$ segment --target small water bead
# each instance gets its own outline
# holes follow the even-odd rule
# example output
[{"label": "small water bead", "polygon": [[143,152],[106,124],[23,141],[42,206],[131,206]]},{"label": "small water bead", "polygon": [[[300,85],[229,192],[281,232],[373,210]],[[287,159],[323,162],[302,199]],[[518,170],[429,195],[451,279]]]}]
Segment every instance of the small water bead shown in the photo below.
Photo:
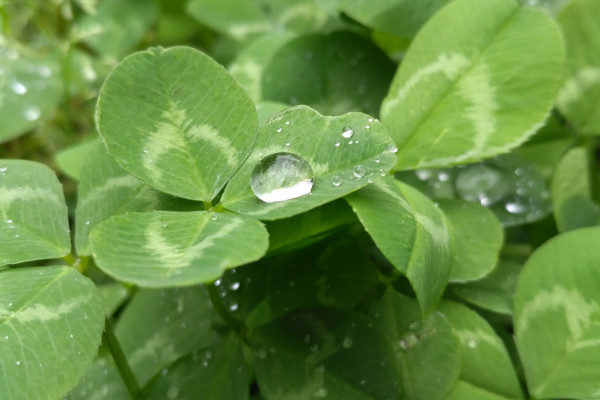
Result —
[{"label": "small water bead", "polygon": [[354,143],[354,141],[353,140],[349,140],[348,143],[349,145],[350,143],[350,145]]},{"label": "small water bead", "polygon": [[285,125],[290,125],[290,121],[285,121]]},{"label": "small water bead", "polygon": [[469,348],[473,349],[477,347],[477,341],[473,339],[469,339],[471,340],[468,340],[467,345]]},{"label": "small water bead", "polygon": [[320,387],[315,393],[315,397],[320,398],[325,398],[327,395],[328,394],[327,389]]},{"label": "small water bead", "polygon": [[343,183],[342,179],[338,176],[337,175],[332,178],[332,182],[333,186],[338,187]]},{"label": "small water bead", "polygon": [[41,115],[41,113],[40,109],[34,106],[33,106],[26,108],[23,112],[23,116],[26,120],[30,121],[34,121],[38,119]]},{"label": "small water bead", "polygon": [[300,197],[310,193],[313,185],[313,173],[312,169],[306,160],[299,156],[291,153],[282,152],[269,155],[263,158],[256,166],[251,175],[250,186],[254,194],[262,201],[269,203],[284,201]]},{"label": "small water bead", "polygon": [[289,142],[288,141],[285,145],[285,146],[289,147],[291,143]]},{"label": "small water bead", "polygon": [[345,336],[342,342],[342,347],[346,349],[348,349],[352,347],[353,343],[353,339],[351,337]]},{"label": "small water bead", "polygon": [[347,139],[351,138],[353,136],[354,132],[352,127],[347,126],[345,127],[344,127],[342,132],[342,136]]},{"label": "small water bead", "polygon": [[237,291],[238,290],[240,286],[240,282],[234,282],[230,285],[230,289],[233,291]]},{"label": "small water bead", "polygon": [[391,153],[397,153],[398,150],[397,146],[393,145],[391,145],[388,149],[387,151]]},{"label": "small water bead", "polygon": [[276,132],[280,133],[281,131],[282,133],[282,128],[278,128],[277,130],[276,128]]},{"label": "small water bead", "polygon": [[353,172],[354,176],[358,178],[362,178],[366,173],[366,171],[365,167],[361,165],[357,165],[356,167],[355,165]]},{"label": "small water bead", "polygon": [[338,141],[335,142],[335,147],[338,147],[342,144]]},{"label": "small water bead", "polygon": [[233,303],[235,304],[230,305],[229,307],[229,311],[233,312],[237,310],[239,306],[238,305],[238,304]]},{"label": "small water bead", "polygon": [[519,202],[515,201],[513,202],[508,202],[505,204],[505,208],[509,213],[514,214],[522,214],[527,212],[528,210],[527,206]]},{"label": "small water bead", "polygon": [[14,93],[18,95],[24,95],[26,92],[27,94],[27,87],[22,83],[18,81],[13,81],[10,86]]}]

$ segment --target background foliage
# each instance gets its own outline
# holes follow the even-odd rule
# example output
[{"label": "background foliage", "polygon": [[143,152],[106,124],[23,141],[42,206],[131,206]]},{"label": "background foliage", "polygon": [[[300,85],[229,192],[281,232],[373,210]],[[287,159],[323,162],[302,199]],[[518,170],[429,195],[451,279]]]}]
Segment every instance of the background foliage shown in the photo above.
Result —
[{"label": "background foliage", "polygon": [[600,3],[596,0],[92,0],[17,1],[0,1],[0,399],[159,399],[266,400],[351,399],[461,400],[572,399],[600,400],[600,226],[599,144],[600,126]]}]

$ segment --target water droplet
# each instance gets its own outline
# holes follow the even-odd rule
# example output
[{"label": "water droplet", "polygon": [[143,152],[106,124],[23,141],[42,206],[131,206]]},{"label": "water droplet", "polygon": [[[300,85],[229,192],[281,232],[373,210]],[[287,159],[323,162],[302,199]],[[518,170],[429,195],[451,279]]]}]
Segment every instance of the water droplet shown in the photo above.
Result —
[{"label": "water droplet", "polygon": [[353,172],[354,176],[358,178],[362,178],[366,173],[366,171],[365,167],[361,165],[357,165],[356,167],[355,165]]},{"label": "water droplet", "polygon": [[162,227],[166,227],[169,225],[167,223],[163,223],[162,226]]},{"label": "water droplet", "polygon": [[338,141],[336,141],[335,144],[336,147],[338,147],[342,144]]},{"label": "water droplet", "polygon": [[344,127],[342,132],[342,136],[347,139],[351,138],[353,136],[354,132],[352,128],[348,126]]},{"label": "water droplet", "polygon": [[290,121],[285,121],[285,125],[290,125]]},{"label": "water droplet", "polygon": [[327,395],[328,394],[327,389],[326,389],[322,387],[316,391],[314,396],[318,398],[325,398]]},{"label": "water droplet", "polygon": [[230,285],[230,289],[233,291],[234,291],[238,290],[240,286],[240,282],[234,282]]},{"label": "water droplet", "polygon": [[235,303],[229,306],[229,311],[233,312],[237,310],[238,308],[238,304]]},{"label": "water droplet", "polygon": [[365,128],[366,129],[370,129],[370,125],[366,125]]},{"label": "water droplet", "polygon": [[75,337],[73,336],[75,335],[71,334],[70,333],[69,338],[73,339]]},{"label": "water droplet", "polygon": [[511,183],[501,171],[491,166],[480,164],[475,164],[461,171],[456,178],[456,189],[458,193],[464,200],[471,201],[476,201],[485,206],[489,206],[495,204],[505,197],[510,192],[512,187]]},{"label": "water droplet", "polygon": [[262,159],[254,169],[251,176],[250,185],[253,192],[260,200],[269,203],[289,200],[303,196],[311,192],[313,184],[313,172],[308,162],[301,157],[295,154],[282,152],[269,155]]},{"label": "water droplet", "polygon": [[354,143],[353,140],[349,140],[348,143],[349,145],[350,143],[350,145]]},{"label": "water droplet", "polygon": [[374,160],[376,164],[379,164],[381,161],[381,159],[378,155]]},{"label": "water droplet", "polygon": [[89,220],[85,222],[85,225],[90,225],[90,221]]},{"label": "water droplet", "polygon": [[20,95],[27,93],[27,87],[22,83],[18,81],[13,81],[10,86],[14,93]]},{"label": "water droplet", "polygon": [[469,348],[473,349],[477,347],[477,341],[473,339],[469,339],[471,340],[468,340],[467,345]]},{"label": "water droplet", "polygon": [[375,120],[373,118],[369,118],[368,121],[370,123],[371,123]]},{"label": "water droplet", "polygon": [[212,221],[216,221],[218,219],[218,215],[216,214],[212,214],[210,217],[210,218]]},{"label": "water droplet", "polygon": [[19,366],[21,365],[21,362],[17,360],[15,363],[18,367]]},{"label": "water droplet", "polygon": [[169,372],[167,368],[163,368],[165,369],[162,369],[161,374],[161,376],[166,376],[168,373]]},{"label": "water droplet", "polygon": [[279,128],[275,131],[279,133],[282,132],[282,128]]},{"label": "water droplet", "polygon": [[351,337],[345,336],[342,342],[342,347],[347,349],[352,347],[353,343],[353,339]]},{"label": "water droplet", "polygon": [[7,218],[6,223],[11,224],[13,223],[13,220],[12,219],[8,219]]},{"label": "water droplet", "polygon": [[284,145],[288,147],[290,146],[290,142],[288,142]]},{"label": "water droplet", "polygon": [[0,173],[5,174],[3,173],[7,171],[7,167],[0,167]]},{"label": "water droplet", "polygon": [[338,176],[337,175],[332,178],[332,182],[333,186],[338,187],[343,183],[342,179]]},{"label": "water droplet", "polygon": [[388,149],[387,151],[391,153],[397,153],[398,150],[397,146],[393,145],[391,145]]},{"label": "water droplet", "polygon": [[515,201],[511,202],[507,202],[505,205],[505,208],[509,213],[514,214],[522,214],[526,212],[527,212],[527,207],[523,204],[519,202]]},{"label": "water droplet", "polygon": [[34,106],[30,106],[23,111],[23,116],[26,120],[30,121],[34,121],[38,119],[40,117],[41,113],[40,109]]},{"label": "water droplet", "polygon": [[409,324],[409,329],[411,330],[415,330],[418,326],[418,322],[413,322]]},{"label": "water droplet", "polygon": [[46,65],[41,65],[38,70],[39,74],[43,77],[49,77],[51,74],[51,69]]}]

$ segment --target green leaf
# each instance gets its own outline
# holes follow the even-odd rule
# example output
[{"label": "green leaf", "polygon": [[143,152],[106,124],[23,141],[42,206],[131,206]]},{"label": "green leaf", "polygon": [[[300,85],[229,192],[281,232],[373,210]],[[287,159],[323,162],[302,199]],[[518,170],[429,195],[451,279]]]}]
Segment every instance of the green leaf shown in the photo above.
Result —
[{"label": "green leaf", "polygon": [[346,198],[361,222],[380,250],[397,269],[407,276],[416,294],[423,313],[427,314],[432,311],[439,300],[447,284],[453,259],[453,251],[450,227],[443,213],[424,195],[413,188],[390,177],[381,179]]},{"label": "green leaf", "polygon": [[305,35],[291,40],[281,46],[271,58],[262,72],[261,87],[262,99],[286,103],[293,105],[305,104],[326,115],[339,115],[353,111],[360,111],[376,116],[381,102],[386,93],[394,73],[395,66],[380,49],[370,41],[355,33],[345,31],[328,34],[317,34]]},{"label": "green leaf", "polygon": [[255,107],[245,92],[223,68],[203,53],[187,47],[175,47],[166,50],[159,48],[133,54],[119,64],[104,83],[99,97],[97,111],[97,123],[99,131],[109,151],[125,169],[149,185],[164,192],[187,199],[209,201],[217,195],[251,150],[257,134],[257,119]]},{"label": "green leaf", "polygon": [[70,267],[51,266],[14,269],[0,272],[0,361],[2,397],[13,400],[47,398],[61,398],[75,385],[97,352],[104,326],[104,311],[102,297],[92,282]]},{"label": "green leaf", "polygon": [[[368,184],[371,179],[388,171],[395,161],[395,147],[383,126],[376,120],[362,113],[351,113],[336,117],[326,117],[305,106],[298,106],[282,112],[261,126],[259,136],[251,154],[227,186],[221,201],[226,208],[243,214],[250,215],[266,220],[285,218],[304,212],[339,198]],[[306,161],[312,170],[313,186],[310,194],[284,201],[268,203],[261,200],[254,194],[250,186],[250,181],[254,169],[265,157],[278,153],[290,153]],[[290,169],[284,165],[276,171],[276,178],[291,173]]]},{"label": "green leaf", "polygon": [[270,265],[267,281],[266,292],[272,315],[278,317],[295,310],[319,305],[351,308],[360,302],[363,297],[379,282],[379,273],[373,264],[360,248],[359,242],[346,235],[315,244],[302,250],[283,254],[268,261]]},{"label": "green leaf", "polygon": [[147,385],[140,395],[140,399],[153,399],[160,400],[176,398],[182,400],[194,400],[198,399],[209,400],[249,400],[249,385],[250,377],[243,357],[241,340],[234,338],[230,338],[225,341],[200,350],[195,351],[170,366],[166,374],[160,374]]},{"label": "green leaf", "polygon": [[497,264],[499,253],[503,243],[503,232],[502,227],[492,212],[480,204],[457,200],[440,201],[439,205],[449,221],[452,228],[455,249],[450,278],[451,282],[461,282],[478,279],[490,273]]},{"label": "green leaf", "polygon": [[269,251],[273,251],[281,248],[285,246],[296,244],[305,239],[309,240],[343,225],[355,222],[356,218],[353,212],[343,200],[338,200],[313,209],[304,213],[289,218],[266,222],[266,226],[269,233]]},{"label": "green leaf", "polygon": [[417,2],[409,0],[386,0],[373,2],[368,0],[341,0],[339,9],[344,12],[354,19],[374,30],[401,38],[411,39],[426,21],[440,8],[444,5],[450,2],[450,0],[422,0]]},{"label": "green leaf", "polygon": [[53,171],[44,165],[36,162],[21,160],[0,160],[0,265],[18,263],[28,261],[63,257],[70,252],[71,248],[67,215],[67,210],[61,185]]},{"label": "green leaf", "polygon": [[82,167],[89,154],[97,145],[97,140],[93,139],[81,142],[64,149],[57,153],[55,157],[55,161],[63,172],[70,177],[76,180],[79,180]]},{"label": "green leaf", "polygon": [[[262,78],[265,68],[273,57],[281,47],[297,35],[290,32],[274,32],[262,35],[252,42],[238,53],[232,63],[228,66],[228,71],[234,76],[241,86],[245,88],[252,99],[257,102],[263,98],[262,93]],[[250,3],[245,2],[246,5]]]},{"label": "green leaf", "polygon": [[212,345],[218,338],[215,326],[219,318],[214,310],[206,292],[201,288],[178,288],[166,290],[143,290],[139,291],[124,311],[117,325],[115,332],[131,367],[139,383],[143,385],[152,377],[177,359],[197,349]]},{"label": "green leaf", "polygon": [[69,400],[74,400],[129,399],[130,395],[118,370],[111,355],[106,347],[101,347],[99,351],[102,355],[96,358],[88,368],[76,387],[65,397]]},{"label": "green leaf", "polygon": [[[520,8],[513,0],[455,0],[435,14],[419,32],[412,43],[397,73],[381,109],[381,118],[399,147],[397,170],[445,166],[478,160],[507,151],[519,145],[541,127],[549,111],[562,80],[564,52],[560,30],[545,12],[529,8]],[[448,26],[454,27],[449,35]]]},{"label": "green leaf", "polygon": [[523,365],[530,393],[538,398],[597,398],[600,377],[600,295],[597,284],[600,280],[600,254],[595,250],[600,242],[600,227],[574,230],[555,237],[536,250],[527,261],[519,278],[515,296],[515,324],[516,342]]},{"label": "green leaf", "polygon": [[576,229],[600,224],[600,208],[592,199],[591,155],[589,149],[582,147],[577,147],[570,150],[561,158],[554,171],[551,188],[555,220],[559,231],[563,232]]},{"label": "green leaf", "polygon": [[600,3],[594,0],[571,0],[562,10],[558,16],[558,20],[563,30],[567,49],[567,59],[568,79],[560,91],[557,102],[559,108],[573,126],[582,134],[600,135],[600,23],[597,16],[600,12]]},{"label": "green leaf", "polygon": [[0,143],[18,136],[33,128],[52,113],[62,97],[63,89],[57,62],[53,55],[38,55],[17,46],[4,38],[0,37],[0,94]]},{"label": "green leaf", "polygon": [[386,400],[390,398],[398,398],[401,391],[399,383],[400,375],[391,345],[384,332],[367,317],[359,313],[344,309],[324,308],[310,311],[301,311],[253,330],[249,340],[255,355],[255,373],[261,393],[266,400],[276,400],[285,399],[306,400],[318,398],[343,398],[355,400]]},{"label": "green leaf", "polygon": [[259,2],[240,0],[191,0],[187,7],[188,13],[196,19],[216,31],[225,34],[238,41],[243,41],[252,36],[271,31],[291,30],[300,32],[317,30],[328,22],[328,16],[322,9],[315,4],[314,0],[268,0]]},{"label": "green leaf", "polygon": [[503,314],[512,315],[513,309],[513,298],[518,276],[522,267],[522,265],[513,261],[507,260],[500,260],[493,271],[482,279],[462,284],[454,284],[450,287],[454,293],[462,299],[472,304],[487,310]]},{"label": "green leaf", "polygon": [[481,389],[466,382],[462,381],[458,381],[454,388],[452,390],[444,399],[445,400],[490,400],[511,400],[506,397]]},{"label": "green leaf", "polygon": [[157,0],[104,0],[99,5],[97,12],[87,15],[78,22],[74,29],[74,35],[82,38],[85,43],[101,56],[110,60],[116,60],[124,56],[138,45],[159,16],[159,5]]},{"label": "green leaf", "polygon": [[394,348],[394,352],[401,366],[402,374],[402,382],[404,390],[403,400],[433,400],[442,399],[457,380],[461,366],[461,355],[459,339],[454,333],[451,325],[444,316],[439,313],[433,313],[423,319],[417,302],[410,298],[393,291],[387,291],[377,303],[367,305],[367,313],[380,324],[387,334]]},{"label": "green leaf", "polygon": [[81,171],[81,181],[78,187],[78,202],[76,211],[75,226],[76,230],[75,243],[79,255],[88,255],[92,253],[89,239],[89,234],[95,226],[112,216],[134,211],[148,211],[167,208],[171,205],[183,202],[149,187],[122,169],[116,161],[106,152],[106,148],[100,143],[96,143],[94,147],[90,149]]},{"label": "green leaf", "polygon": [[514,398],[522,399],[523,395],[517,375],[508,353],[502,341],[485,319],[480,316],[474,311],[463,305],[445,300],[440,305],[439,309],[448,319],[453,326],[461,342],[463,363],[460,375],[460,380],[492,394]]},{"label": "green leaf", "polygon": [[103,271],[117,279],[144,287],[166,287],[192,285],[215,280],[227,269],[257,260],[265,253],[268,245],[268,233],[262,224],[256,220],[231,214],[216,214],[205,212],[176,212],[158,211],[143,213],[128,213],[114,216],[98,225],[92,232],[90,238],[94,256],[97,264]]}]

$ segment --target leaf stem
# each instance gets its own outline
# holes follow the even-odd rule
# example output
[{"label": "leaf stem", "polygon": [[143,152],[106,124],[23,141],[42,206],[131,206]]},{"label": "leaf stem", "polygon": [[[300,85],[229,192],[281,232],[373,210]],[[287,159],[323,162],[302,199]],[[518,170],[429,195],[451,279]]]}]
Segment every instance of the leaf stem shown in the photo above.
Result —
[{"label": "leaf stem", "polygon": [[135,399],[140,390],[139,385],[124,353],[108,319],[109,318],[105,318],[105,330],[103,336],[105,342],[108,347],[123,380],[132,398]]},{"label": "leaf stem", "polygon": [[239,321],[233,318],[223,303],[216,288],[213,284],[206,284],[205,287],[208,293],[211,302],[215,310],[227,325],[233,330],[237,333],[242,333],[245,329],[244,325]]}]

